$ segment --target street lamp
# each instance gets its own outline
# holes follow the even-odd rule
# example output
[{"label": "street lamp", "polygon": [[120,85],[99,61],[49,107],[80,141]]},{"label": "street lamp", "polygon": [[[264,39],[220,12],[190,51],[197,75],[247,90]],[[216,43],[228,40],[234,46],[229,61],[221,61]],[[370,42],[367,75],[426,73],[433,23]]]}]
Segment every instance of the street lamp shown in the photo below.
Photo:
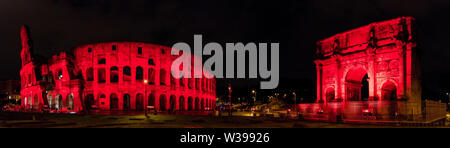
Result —
[{"label": "street lamp", "polygon": [[232,99],[231,101],[232,95],[231,97],[232,90],[231,85],[230,83],[228,87],[229,93],[229,115],[231,118],[232,114]]},{"label": "street lamp", "polygon": [[[144,80],[145,90],[144,100],[149,100],[147,98],[147,88],[148,80]],[[147,110],[148,108],[147,107],[149,102],[147,101],[147,104],[143,104],[145,105],[144,109],[145,117],[149,118],[148,117],[147,114]]]},{"label": "street lamp", "polygon": [[253,89],[252,91],[253,97],[253,105],[257,104],[256,103],[257,92]]}]

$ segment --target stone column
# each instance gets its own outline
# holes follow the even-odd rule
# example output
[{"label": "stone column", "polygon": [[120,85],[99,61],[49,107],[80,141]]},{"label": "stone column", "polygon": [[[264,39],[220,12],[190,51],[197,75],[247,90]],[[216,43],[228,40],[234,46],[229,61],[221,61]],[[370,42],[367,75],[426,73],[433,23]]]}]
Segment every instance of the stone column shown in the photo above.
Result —
[{"label": "stone column", "polygon": [[322,100],[324,101],[326,100],[323,100],[322,95],[322,64],[321,64],[317,62],[316,63],[317,79],[317,101],[315,102],[320,102]]},{"label": "stone column", "polygon": [[343,94],[342,92],[342,88],[341,83],[342,85],[341,78],[341,65],[339,57],[335,57],[336,71],[336,80],[335,80],[336,82],[335,99],[344,99],[342,95]]},{"label": "stone column", "polygon": [[377,95],[377,74],[376,76],[377,70],[377,66],[376,59],[375,55],[370,55],[368,59],[368,72],[369,82],[369,100],[374,100],[379,99]]},{"label": "stone column", "polygon": [[406,63],[405,58],[405,53],[403,43],[399,42],[401,43],[396,43],[401,45],[399,45],[400,50],[399,55],[399,75],[398,92],[397,90],[398,94],[397,95],[402,97],[406,97],[405,94],[405,79],[406,71],[405,67]]}]

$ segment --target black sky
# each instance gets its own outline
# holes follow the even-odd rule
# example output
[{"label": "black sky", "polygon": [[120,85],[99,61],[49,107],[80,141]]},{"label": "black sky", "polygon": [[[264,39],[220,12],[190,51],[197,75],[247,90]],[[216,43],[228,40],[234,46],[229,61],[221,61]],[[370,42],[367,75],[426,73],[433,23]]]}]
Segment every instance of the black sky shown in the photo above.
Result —
[{"label": "black sky", "polygon": [[193,1],[171,0],[152,1],[148,0],[1,0],[0,5],[0,44],[3,49],[0,52],[0,79],[18,79],[20,65],[19,48],[19,29],[22,24],[30,25],[35,52],[42,55],[47,56],[66,50],[81,44],[112,41],[136,41],[160,44],[170,46],[177,42],[192,42],[194,34],[202,34],[205,42],[233,43],[238,42],[279,42],[281,58],[280,64],[281,84],[292,83],[291,79],[314,79],[313,53],[315,48],[315,42],[337,33],[345,31],[374,22],[404,16],[413,16],[418,20],[419,42],[423,48],[423,77],[426,87],[437,88],[440,80],[450,74],[450,62],[448,44],[450,40],[449,16],[450,12],[450,2],[445,0],[347,0],[276,0],[271,1],[251,0],[230,1],[222,0],[197,0]]}]

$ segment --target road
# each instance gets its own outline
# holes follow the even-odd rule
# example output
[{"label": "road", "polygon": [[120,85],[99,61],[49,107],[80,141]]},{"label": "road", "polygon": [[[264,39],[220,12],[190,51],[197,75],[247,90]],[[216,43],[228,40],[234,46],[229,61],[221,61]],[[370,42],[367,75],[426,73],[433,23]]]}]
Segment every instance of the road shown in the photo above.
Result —
[{"label": "road", "polygon": [[143,114],[125,115],[81,115],[77,114],[73,115],[67,114],[42,114],[20,113],[0,113],[0,128],[405,128],[403,127],[392,126],[372,125],[346,124],[328,123],[304,121],[299,121],[292,119],[287,119],[268,117],[235,116],[231,117],[222,116],[224,117],[209,116],[203,113],[189,113],[174,115],[165,114],[151,115],[147,119]]}]

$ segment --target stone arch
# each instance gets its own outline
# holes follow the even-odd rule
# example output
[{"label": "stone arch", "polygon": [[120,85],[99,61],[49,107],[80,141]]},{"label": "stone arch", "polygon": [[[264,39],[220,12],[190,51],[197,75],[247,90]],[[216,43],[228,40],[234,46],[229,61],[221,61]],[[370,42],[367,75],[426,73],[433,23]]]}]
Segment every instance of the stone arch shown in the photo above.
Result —
[{"label": "stone arch", "polygon": [[47,97],[48,107],[50,108],[54,108],[54,102],[53,98],[51,94],[50,93]]},{"label": "stone arch", "polygon": [[363,68],[359,67],[357,68],[353,68],[347,71],[345,79],[345,94],[346,100],[351,101],[360,101],[368,97],[369,90],[368,85],[368,74],[366,70]]},{"label": "stone arch", "polygon": [[167,85],[167,77],[166,79],[167,75],[167,71],[164,69],[160,69],[160,85]]},{"label": "stone arch", "polygon": [[74,97],[73,93],[71,93],[67,95],[66,102],[68,103],[64,103],[67,105],[67,109],[69,110],[73,110],[74,108]]},{"label": "stone arch", "polygon": [[200,90],[201,85],[200,82],[201,84],[201,79],[199,78],[195,78],[195,85],[196,83],[195,89]]},{"label": "stone arch", "polygon": [[167,98],[165,94],[161,94],[163,95],[160,95],[159,102],[159,108],[160,106],[159,110],[166,111],[167,109],[166,105],[167,101]]},{"label": "stone arch", "polygon": [[55,105],[58,110],[61,110],[63,106],[62,103],[63,105],[63,99],[62,95],[58,94],[56,100],[55,104],[56,103]]},{"label": "stone arch", "polygon": [[87,94],[85,97],[85,108],[88,110],[92,108],[92,106],[97,104],[96,102],[95,104],[94,95],[92,94]]},{"label": "stone arch", "polygon": [[150,66],[155,66],[155,64],[153,58],[149,58],[148,63]]},{"label": "stone arch", "polygon": [[186,101],[184,96],[180,96],[179,101],[179,110],[185,111],[186,109],[185,105]]},{"label": "stone arch", "polygon": [[194,101],[192,97],[188,97],[188,110],[191,111],[194,109],[194,104],[193,103]]},{"label": "stone arch", "polygon": [[189,89],[193,89],[194,87],[194,78],[187,78],[188,80],[188,87]]},{"label": "stone arch", "polygon": [[119,109],[119,102],[117,94],[114,93],[110,95],[110,108],[111,110],[118,109]]},{"label": "stone arch", "polygon": [[105,58],[101,58],[100,60],[99,58],[98,64],[106,64],[106,59]]},{"label": "stone arch", "polygon": [[335,99],[335,88],[333,87],[328,87],[330,88],[326,89],[326,95],[325,93],[326,99],[326,101],[329,102],[335,101],[336,97]]},{"label": "stone arch", "polygon": [[397,87],[395,83],[391,81],[385,81],[387,82],[383,83],[382,88],[381,86],[382,96],[381,94],[382,100],[387,101],[393,101],[398,99],[397,94]]},{"label": "stone arch", "polygon": [[149,106],[153,106],[156,107],[155,104],[155,102],[156,98],[154,94],[153,93],[149,95],[148,98],[148,104]]},{"label": "stone arch", "polygon": [[115,83],[119,82],[119,68],[115,66],[114,66],[110,68],[110,81],[111,83]]},{"label": "stone arch", "polygon": [[200,110],[200,100],[197,96],[195,99],[195,110]]},{"label": "stone arch", "polygon": [[170,73],[169,72],[170,81],[170,85],[172,90],[175,90],[176,88],[177,82],[176,81],[177,79]]},{"label": "stone arch", "polygon": [[183,77],[185,76],[181,77],[180,76],[179,83],[180,88],[181,87],[185,87],[185,80],[187,80]]},{"label": "stone arch", "polygon": [[176,110],[177,108],[177,99],[175,95],[171,95],[170,98],[170,109],[172,110]]},{"label": "stone arch", "polygon": [[200,108],[201,106],[201,110],[204,110],[205,108],[205,99],[203,98],[202,97],[200,102],[201,102]]},{"label": "stone arch", "polygon": [[143,94],[139,93],[136,95],[135,106],[136,104],[136,110],[137,110],[139,111],[144,110],[144,98]]},{"label": "stone arch", "polygon": [[124,94],[123,97],[123,110],[130,110],[131,108],[131,103],[130,105],[131,97],[129,94]]},{"label": "stone arch", "polygon": [[131,81],[131,68],[128,66],[124,66],[123,71],[123,80],[126,81]]},{"label": "stone arch", "polygon": [[136,67],[136,80],[143,80],[144,76],[143,72],[143,68],[141,66],[137,66],[139,67]]}]

